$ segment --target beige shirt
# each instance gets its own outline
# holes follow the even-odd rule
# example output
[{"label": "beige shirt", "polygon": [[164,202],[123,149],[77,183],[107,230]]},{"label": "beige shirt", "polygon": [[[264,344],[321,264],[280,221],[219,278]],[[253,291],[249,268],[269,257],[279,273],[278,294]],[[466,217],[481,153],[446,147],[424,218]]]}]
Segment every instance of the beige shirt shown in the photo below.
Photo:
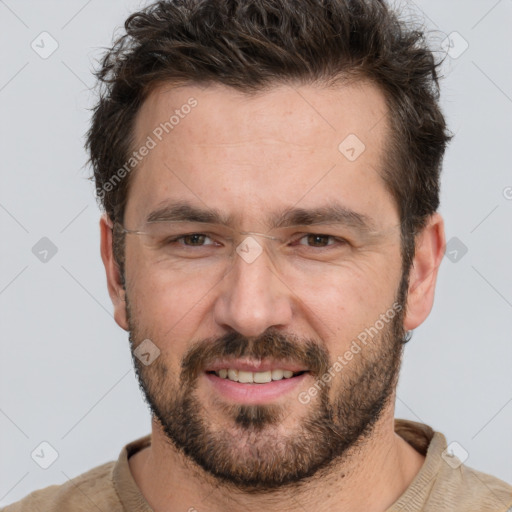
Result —
[{"label": "beige shirt", "polygon": [[[512,486],[497,478],[470,468],[463,464],[457,459],[443,454],[448,445],[443,434],[433,431],[428,425],[401,419],[395,419],[395,432],[426,457],[423,466],[410,485],[398,499],[386,512],[512,512]],[[151,443],[151,434],[125,445],[116,462],[110,462],[94,468],[61,485],[54,485],[33,492],[20,501],[3,508],[1,512],[86,512],[100,510],[106,512],[153,512],[131,475],[127,458]]]}]

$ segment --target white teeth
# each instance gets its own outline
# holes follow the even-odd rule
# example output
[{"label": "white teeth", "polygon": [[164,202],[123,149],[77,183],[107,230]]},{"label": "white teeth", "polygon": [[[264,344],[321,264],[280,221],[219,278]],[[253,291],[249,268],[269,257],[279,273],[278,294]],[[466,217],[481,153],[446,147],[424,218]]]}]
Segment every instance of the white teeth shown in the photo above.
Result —
[{"label": "white teeth", "polygon": [[271,375],[272,380],[281,380],[284,376],[284,371],[279,369],[275,370],[272,370]]},{"label": "white teeth", "polygon": [[251,372],[239,370],[238,373],[238,381],[242,383],[253,383],[254,381],[253,376],[253,372]]},{"label": "white teeth", "polygon": [[217,376],[237,382],[246,383],[255,383],[262,384],[283,379],[291,378],[293,375],[293,371],[279,369],[257,372],[253,372],[233,369],[222,369],[215,372]]},{"label": "white teeth", "polygon": [[257,383],[266,383],[271,382],[272,378],[272,372],[270,371],[266,371],[262,372],[254,372],[253,377],[254,382]]}]

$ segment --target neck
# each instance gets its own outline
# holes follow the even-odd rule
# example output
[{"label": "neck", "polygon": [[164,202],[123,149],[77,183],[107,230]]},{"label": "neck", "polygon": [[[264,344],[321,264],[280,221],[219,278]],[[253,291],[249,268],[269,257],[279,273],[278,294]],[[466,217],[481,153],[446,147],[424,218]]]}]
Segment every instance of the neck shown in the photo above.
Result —
[{"label": "neck", "polygon": [[239,511],[250,512],[264,510],[286,512],[301,509],[305,510],[347,512],[384,512],[394,503],[410,484],[422,466],[425,458],[394,432],[394,408],[385,411],[367,438],[354,446],[338,461],[306,481],[292,487],[286,487],[270,492],[246,492],[221,483],[188,459],[171,444],[157,421],[152,422],[152,445],[129,458],[129,466],[135,481],[148,502],[155,512],[169,512],[177,510],[223,512]]}]

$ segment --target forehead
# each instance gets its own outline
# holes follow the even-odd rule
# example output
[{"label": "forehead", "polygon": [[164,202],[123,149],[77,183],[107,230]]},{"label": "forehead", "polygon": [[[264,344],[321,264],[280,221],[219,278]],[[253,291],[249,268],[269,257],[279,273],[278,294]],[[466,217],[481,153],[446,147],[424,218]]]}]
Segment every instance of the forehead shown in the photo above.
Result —
[{"label": "forehead", "polygon": [[151,138],[153,147],[139,163],[131,178],[126,217],[135,219],[157,205],[170,200],[188,200],[197,204],[225,211],[226,215],[240,215],[240,220],[299,203],[303,207],[318,207],[335,201],[353,210],[373,208],[377,216],[396,213],[392,199],[380,177],[387,130],[387,110],[384,97],[376,87],[368,83],[359,82],[328,89],[317,86],[280,85],[251,96],[221,85],[202,88],[195,86],[173,87],[169,85],[161,85],[149,95],[139,111],[135,126],[135,148],[143,146]]}]

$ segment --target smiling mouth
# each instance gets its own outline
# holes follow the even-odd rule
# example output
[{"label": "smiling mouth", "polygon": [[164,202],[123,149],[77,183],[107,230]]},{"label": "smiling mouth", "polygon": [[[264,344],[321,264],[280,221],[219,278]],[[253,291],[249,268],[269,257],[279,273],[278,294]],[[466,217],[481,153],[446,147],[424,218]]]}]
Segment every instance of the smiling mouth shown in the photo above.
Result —
[{"label": "smiling mouth", "polygon": [[233,368],[226,368],[216,371],[207,371],[206,374],[215,375],[220,378],[239,383],[254,384],[264,384],[285,379],[290,379],[301,375],[308,372],[306,371],[295,371],[280,369],[275,369],[271,370],[254,372],[235,369]]}]

